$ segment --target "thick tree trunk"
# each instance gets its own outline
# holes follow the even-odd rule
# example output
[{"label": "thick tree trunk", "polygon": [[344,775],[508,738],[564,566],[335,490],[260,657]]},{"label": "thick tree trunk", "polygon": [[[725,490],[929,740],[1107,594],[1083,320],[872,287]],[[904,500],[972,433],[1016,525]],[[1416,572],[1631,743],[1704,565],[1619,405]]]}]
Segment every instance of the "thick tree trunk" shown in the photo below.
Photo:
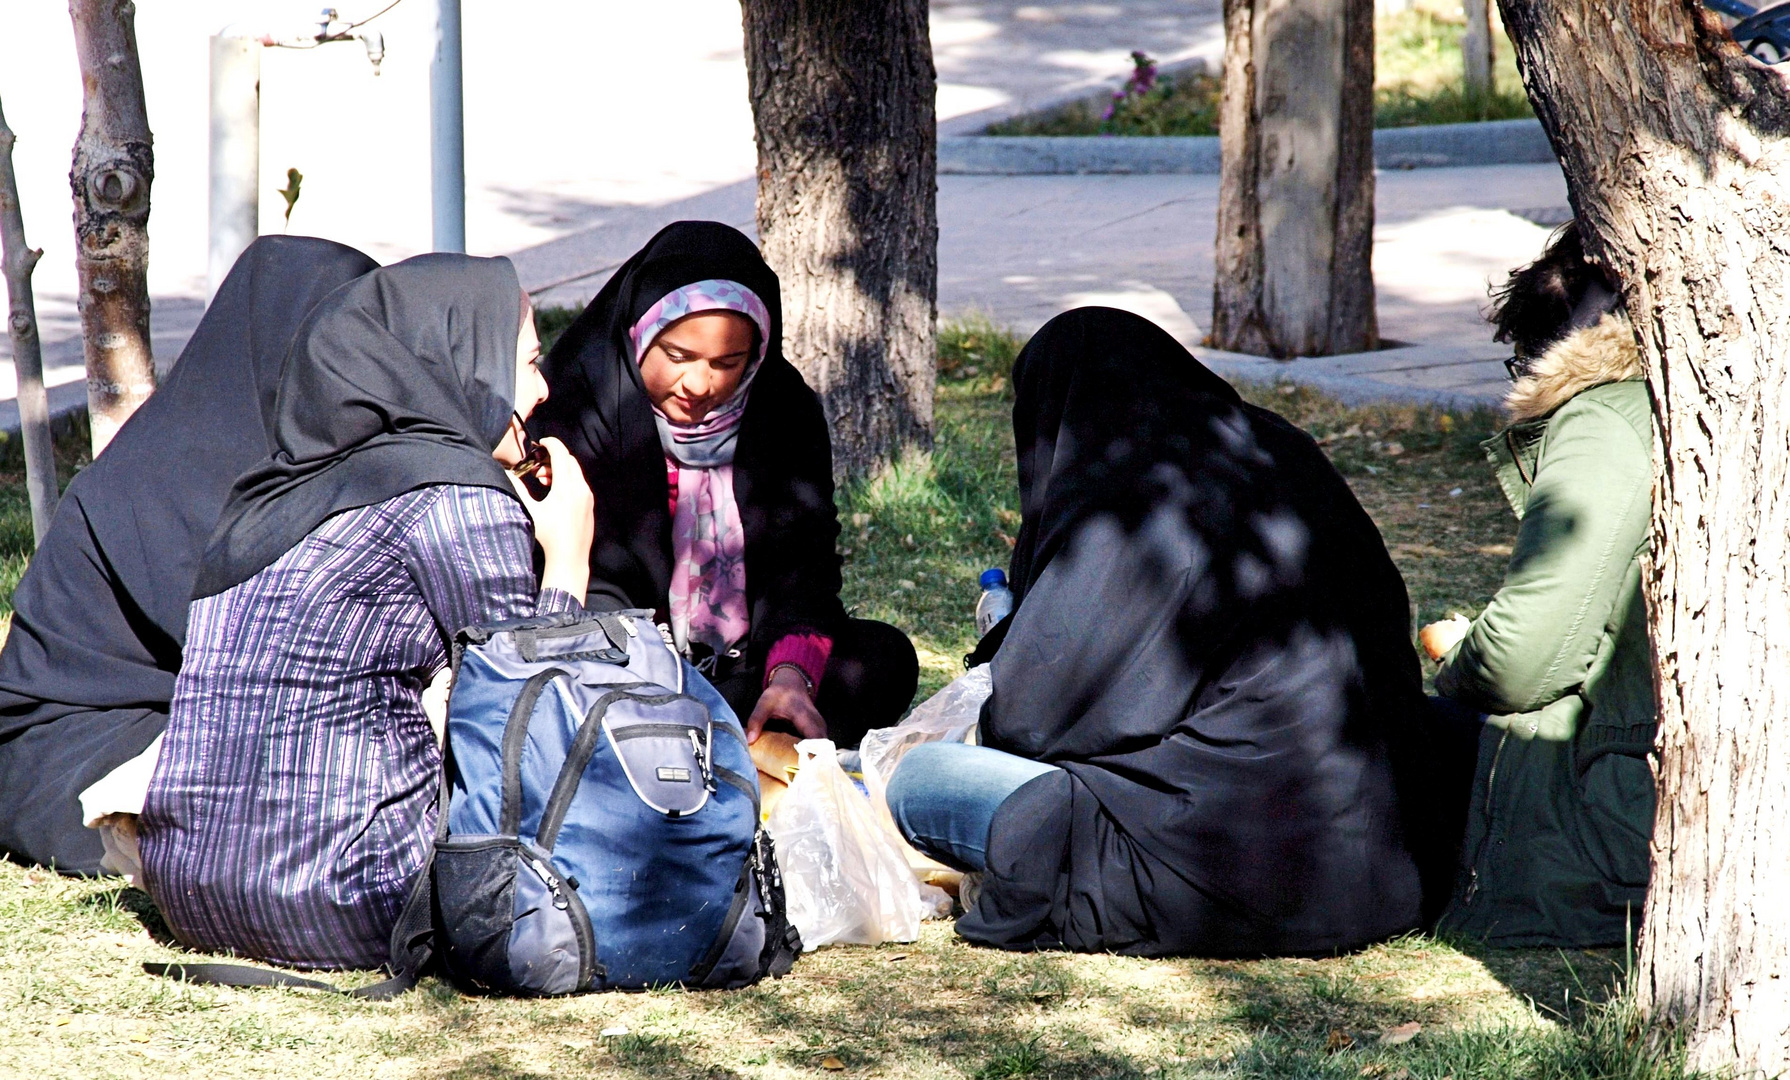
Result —
[{"label": "thick tree trunk", "polygon": [[147,270],[149,245],[147,227],[153,171],[153,153],[134,29],[134,4],[127,0],[71,0],[70,7],[84,92],[82,129],[75,145],[70,179],[75,206],[76,254],[93,448],[97,457],[119,427],[154,390],[155,375],[151,345]]},{"label": "thick tree trunk", "polygon": [[1224,0],[1226,47],[1220,124],[1222,161],[1211,343],[1217,348],[1282,358],[1357,352],[1378,347],[1371,262],[1374,188],[1372,148],[1373,0]]},{"label": "thick tree trunk", "polygon": [[1653,566],[1646,582],[1659,680],[1658,810],[1637,987],[1649,1016],[1686,1032],[1693,1066],[1777,1074],[1790,1068],[1790,743],[1790,505],[1790,143],[1790,105],[1783,76],[1744,58],[1712,13],[1680,0],[1501,0],[1531,100],[1563,162],[1574,207],[1594,254],[1619,278],[1646,362],[1657,425]]},{"label": "thick tree trunk", "polygon": [[836,473],[866,475],[911,449],[930,448],[934,392],[937,255],[935,80],[925,0],[743,0],[746,55],[758,153],[757,223],[765,257],[782,278],[785,353],[820,395],[832,428]]},{"label": "thick tree trunk", "polygon": [[1465,30],[1461,41],[1464,87],[1470,95],[1489,95],[1493,88],[1493,41],[1490,17],[1490,0],[1464,0]]},{"label": "thick tree trunk", "polygon": [[15,136],[0,111],[0,270],[8,296],[8,329],[15,371],[16,400],[20,418],[28,491],[35,542],[40,543],[48,529],[59,494],[46,392],[43,384],[41,351],[31,278],[42,251],[27,244],[12,154]]}]

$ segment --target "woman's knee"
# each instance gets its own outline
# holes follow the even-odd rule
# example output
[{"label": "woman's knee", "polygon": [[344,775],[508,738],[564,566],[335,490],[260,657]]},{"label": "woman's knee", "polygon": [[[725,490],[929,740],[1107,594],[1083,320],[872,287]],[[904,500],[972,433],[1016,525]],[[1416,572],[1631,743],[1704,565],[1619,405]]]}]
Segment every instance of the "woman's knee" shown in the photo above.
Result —
[{"label": "woman's knee", "polygon": [[897,628],[877,621],[850,619],[839,630],[816,704],[835,732],[835,741],[844,746],[855,746],[865,730],[896,724],[913,700],[919,678],[917,653],[908,637]]},{"label": "woman's knee", "polygon": [[933,788],[940,765],[934,761],[946,749],[943,743],[924,743],[911,749],[903,756],[887,783],[885,795],[892,817],[905,835],[909,834],[908,816],[917,798],[924,798]]}]

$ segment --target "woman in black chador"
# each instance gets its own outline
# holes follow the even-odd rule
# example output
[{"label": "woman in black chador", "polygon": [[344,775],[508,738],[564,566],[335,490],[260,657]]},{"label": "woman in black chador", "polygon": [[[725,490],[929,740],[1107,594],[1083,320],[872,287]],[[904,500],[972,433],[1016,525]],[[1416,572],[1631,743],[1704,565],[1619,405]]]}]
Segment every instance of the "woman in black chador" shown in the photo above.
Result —
[{"label": "woman in black chador", "polygon": [[280,375],[294,332],[321,297],[378,265],[362,253],[329,241],[300,237],[263,237],[250,246],[223,282],[193,336],[155,394],[123,425],[104,453],[72,481],[16,592],[11,633],[0,656],[0,854],[78,874],[100,873],[103,850],[99,833],[84,827],[78,797],[85,788],[145,751],[166,726],[199,561],[235,478],[270,452],[268,431]]},{"label": "woman in black chador", "polygon": [[1409,634],[1406,590],[1372,522],[1312,439],[1275,414],[1248,404],[1163,331],[1133,314],[1092,307],[1060,315],[1033,337],[1014,366],[1014,419],[1023,520],[1010,571],[1017,607],[977,651],[992,654],[993,693],[982,714],[980,746],[930,744],[911,751],[892,775],[888,798],[898,823],[919,848],[984,877],[981,894],[957,927],[970,941],[1007,948],[1221,956],[1322,953],[1355,947],[1417,927],[1450,881],[1419,789],[1424,698]]},{"label": "woman in black chador", "polygon": [[896,723],[912,698],[917,680],[917,654],[903,633],[884,624],[848,618],[841,604],[830,438],[818,398],[783,356],[779,282],[749,238],[721,223],[685,221],[667,227],[622,266],[553,347],[543,365],[552,395],[530,423],[536,437],[559,436],[579,460],[597,501],[588,608],[652,608],[671,629],[677,648],[705,671],[757,737],[768,723],[854,747],[866,729]]}]

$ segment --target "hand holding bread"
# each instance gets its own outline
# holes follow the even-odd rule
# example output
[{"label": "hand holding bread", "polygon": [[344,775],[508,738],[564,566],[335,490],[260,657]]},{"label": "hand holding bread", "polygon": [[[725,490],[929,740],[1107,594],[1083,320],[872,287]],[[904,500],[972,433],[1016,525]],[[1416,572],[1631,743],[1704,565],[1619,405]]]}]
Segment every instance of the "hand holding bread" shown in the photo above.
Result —
[{"label": "hand holding bread", "polygon": [[1458,613],[1454,613],[1448,619],[1426,625],[1419,632],[1419,642],[1431,660],[1438,662],[1466,636],[1471,626],[1470,620]]}]

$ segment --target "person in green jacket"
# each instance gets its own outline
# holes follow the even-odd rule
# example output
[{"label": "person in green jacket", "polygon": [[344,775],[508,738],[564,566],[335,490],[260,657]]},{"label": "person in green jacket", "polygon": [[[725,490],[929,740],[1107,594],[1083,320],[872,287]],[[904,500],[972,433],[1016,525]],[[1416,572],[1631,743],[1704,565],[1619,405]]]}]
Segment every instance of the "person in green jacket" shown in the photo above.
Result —
[{"label": "person in green jacket", "polygon": [[1502,946],[1595,946],[1620,944],[1638,932],[1648,876],[1656,791],[1649,761],[1656,729],[1656,698],[1640,575],[1650,536],[1653,420],[1635,337],[1614,290],[1585,259],[1577,230],[1569,223],[1536,262],[1513,273],[1493,309],[1498,339],[1516,345],[1506,405],[1512,424],[1483,445],[1520,525],[1503,584],[1477,619],[1459,617],[1423,628],[1423,645],[1441,665],[1435,689],[1465,712],[1485,714],[1462,851],[1462,878],[1438,928]]}]

